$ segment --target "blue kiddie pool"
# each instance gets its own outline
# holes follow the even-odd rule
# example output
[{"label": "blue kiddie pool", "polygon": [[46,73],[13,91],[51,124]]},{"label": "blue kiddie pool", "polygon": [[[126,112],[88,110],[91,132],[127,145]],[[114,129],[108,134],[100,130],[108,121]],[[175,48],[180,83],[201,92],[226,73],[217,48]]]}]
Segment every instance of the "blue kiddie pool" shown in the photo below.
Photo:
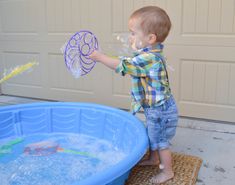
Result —
[{"label": "blue kiddie pool", "polygon": [[67,185],[124,185],[131,169],[144,155],[148,145],[148,141],[145,128],[142,122],[135,117],[128,113],[114,108],[94,104],[78,103],[51,103],[37,103],[0,107],[0,185]]}]

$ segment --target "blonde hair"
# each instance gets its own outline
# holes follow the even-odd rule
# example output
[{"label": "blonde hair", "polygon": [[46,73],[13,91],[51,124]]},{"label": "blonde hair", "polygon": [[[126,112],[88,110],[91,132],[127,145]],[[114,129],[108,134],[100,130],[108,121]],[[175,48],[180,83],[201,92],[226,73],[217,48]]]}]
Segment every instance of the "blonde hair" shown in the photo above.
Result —
[{"label": "blonde hair", "polygon": [[145,34],[155,34],[157,37],[157,42],[163,42],[166,38],[168,35],[171,28],[171,22],[169,17],[166,12],[162,9],[156,6],[147,6],[142,8],[141,8],[132,13],[132,14],[130,17],[130,19],[136,18],[140,18],[140,24],[141,28]]}]

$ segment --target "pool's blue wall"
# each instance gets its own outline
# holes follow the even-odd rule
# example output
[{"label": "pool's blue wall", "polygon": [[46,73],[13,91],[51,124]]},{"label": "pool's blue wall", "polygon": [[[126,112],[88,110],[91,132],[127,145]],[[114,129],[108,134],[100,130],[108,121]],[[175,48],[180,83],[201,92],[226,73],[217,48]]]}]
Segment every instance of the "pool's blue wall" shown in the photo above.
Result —
[{"label": "pool's blue wall", "polygon": [[99,109],[87,106],[83,107],[84,106],[79,107],[75,105],[65,106],[59,106],[59,104],[55,106],[49,106],[45,107],[41,106],[17,106],[14,110],[14,108],[5,110],[0,108],[0,139],[6,137],[27,135],[37,133],[63,132],[76,133],[80,133],[108,140],[113,143],[116,147],[122,148],[126,151],[130,150],[134,146],[138,143],[138,138],[135,137],[138,133],[137,125],[131,123],[130,117],[123,116],[119,112],[103,109]]}]

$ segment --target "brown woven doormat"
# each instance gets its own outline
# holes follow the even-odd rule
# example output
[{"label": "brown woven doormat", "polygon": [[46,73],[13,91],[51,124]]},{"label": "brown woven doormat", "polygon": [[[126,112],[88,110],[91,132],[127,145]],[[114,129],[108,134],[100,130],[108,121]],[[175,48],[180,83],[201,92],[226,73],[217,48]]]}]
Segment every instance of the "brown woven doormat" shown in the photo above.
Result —
[{"label": "brown woven doormat", "polygon": [[[193,156],[176,153],[172,153],[173,159],[173,168],[175,175],[173,179],[166,182],[161,185],[195,185],[199,170],[202,163],[202,161],[200,158]],[[153,184],[149,182],[149,179],[154,176],[159,172],[159,168],[155,166],[140,166],[136,165],[132,170],[127,181],[125,185],[153,185]]]}]

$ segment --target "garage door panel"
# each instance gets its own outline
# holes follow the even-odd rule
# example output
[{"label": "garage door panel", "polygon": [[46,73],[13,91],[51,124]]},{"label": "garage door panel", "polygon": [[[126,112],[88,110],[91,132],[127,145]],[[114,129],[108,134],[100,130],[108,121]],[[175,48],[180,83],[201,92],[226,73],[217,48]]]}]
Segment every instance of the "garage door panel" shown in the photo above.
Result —
[{"label": "garage door panel", "polygon": [[229,85],[230,80],[232,80],[234,79],[230,79],[230,72],[231,64],[228,64],[224,63],[222,64],[218,64],[217,84],[216,97],[216,103],[221,104],[225,104],[225,105],[229,103]]},{"label": "garage door panel", "polygon": [[[234,84],[233,86],[235,80],[234,75],[234,68],[235,64],[233,56],[229,55],[225,55],[221,58],[218,58],[216,54],[214,55],[210,53],[218,53],[224,49],[223,47],[189,47],[185,46],[181,47],[177,46],[168,46],[168,53],[171,53],[173,58],[175,58],[174,62],[178,62],[179,66],[179,70],[174,72],[179,73],[179,79],[173,79],[173,82],[179,80],[179,85],[175,94],[178,103],[180,108],[180,114],[182,115],[189,116],[196,115],[201,118],[212,119],[224,120],[232,122],[235,120],[233,115],[228,116],[228,112],[235,111],[234,100],[234,95],[231,94],[234,93]],[[231,53],[235,52],[235,48],[227,48],[227,52]],[[203,51],[207,49],[207,53]],[[216,113],[220,116],[215,116]]]},{"label": "garage door panel", "polygon": [[212,103],[216,101],[216,94],[213,92],[216,92],[217,88],[217,80],[216,82],[217,76],[217,71],[218,67],[217,63],[216,63],[210,62],[212,63],[207,63],[206,67],[205,76],[205,96],[204,101],[207,103]]},{"label": "garage door panel", "polygon": [[[170,8],[170,14],[173,21],[173,27],[172,36],[168,39],[170,44],[185,44],[189,45],[220,46],[234,46],[235,40],[235,18],[234,20],[235,13],[234,4],[234,0],[225,0],[227,1],[219,0],[183,0],[177,2],[181,5],[180,9],[176,9]],[[173,6],[173,3],[169,3],[169,7]]]},{"label": "garage door panel", "polygon": [[220,120],[229,122],[234,123],[235,117],[235,113],[234,115],[235,110],[234,106],[224,105],[219,105],[204,103],[189,102],[185,101],[182,101],[178,103],[181,113],[183,112],[184,115],[190,117],[195,117],[195,115],[197,115],[196,118],[208,119],[213,120]]},{"label": "garage door panel", "polygon": [[234,0],[228,0],[224,1],[218,0],[183,0],[182,3],[183,7],[182,16],[183,19],[182,24],[182,33],[185,34],[191,34],[200,36],[201,35],[208,35],[209,38],[211,33],[223,37],[223,34],[227,34],[229,33],[234,35],[235,34],[235,30],[233,29],[234,19]]},{"label": "garage door panel", "polygon": [[36,5],[38,4],[28,0],[23,0],[25,1],[0,1],[0,6],[2,21],[2,28],[3,32],[8,33],[37,33],[37,11],[33,11],[31,10],[36,10]]},{"label": "garage door panel", "polygon": [[235,106],[235,84],[234,86],[235,82],[235,64],[233,64],[232,66],[231,64],[230,74],[230,78],[231,80],[229,82],[229,88],[230,86],[229,91],[229,105],[234,106]]},{"label": "garage door panel", "polygon": [[179,93],[180,92],[179,96],[180,100],[192,100],[193,94],[193,67],[194,63],[191,61],[185,60],[181,60],[180,63],[180,73],[181,71],[180,77],[181,75],[180,82],[181,82],[179,87],[180,87]]},{"label": "garage door panel", "polygon": [[230,89],[230,81],[234,81],[231,74],[231,69],[235,64],[217,61],[189,60],[183,59],[181,62],[181,77],[180,81],[181,83],[180,90],[182,99],[187,100],[198,102],[212,102],[220,104],[227,104],[230,102],[228,97]]}]

